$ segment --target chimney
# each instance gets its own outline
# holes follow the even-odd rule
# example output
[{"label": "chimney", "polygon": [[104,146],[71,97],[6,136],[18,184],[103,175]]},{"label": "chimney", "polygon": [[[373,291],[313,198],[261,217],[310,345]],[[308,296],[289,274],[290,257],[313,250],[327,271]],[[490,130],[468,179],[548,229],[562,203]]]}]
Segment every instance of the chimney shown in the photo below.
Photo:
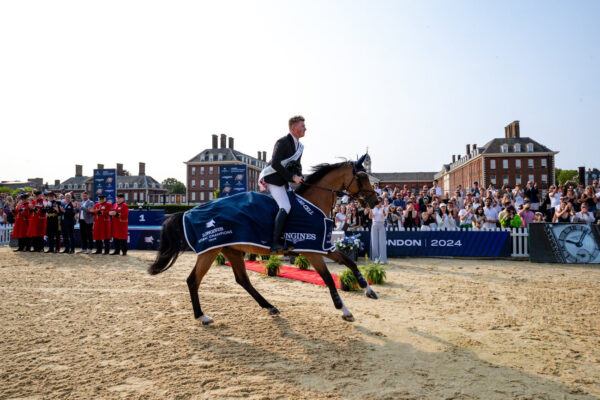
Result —
[{"label": "chimney", "polygon": [[263,152],[259,151],[257,153],[257,159],[260,161],[262,161],[262,153]]},{"label": "chimney", "polygon": [[470,146],[468,143],[466,146],[466,155],[468,156],[470,153]]},{"label": "chimney", "polygon": [[221,134],[220,137],[220,147],[222,148],[226,148],[226,140],[227,136],[225,134]]},{"label": "chimney", "polygon": [[267,156],[266,153],[267,155],[266,151],[263,151],[262,154],[262,161],[266,162],[267,161],[266,158]]},{"label": "chimney", "polygon": [[139,162],[139,171],[138,175],[143,176],[145,175],[145,163],[143,162]]},{"label": "chimney", "polygon": [[56,179],[55,178],[54,185],[55,186],[59,186],[60,184],[60,180]]},{"label": "chimney", "polygon": [[116,166],[117,171],[116,172],[117,176],[122,176],[124,175],[123,170],[123,164],[121,163],[117,163]]},{"label": "chimney", "polygon": [[82,175],[82,165],[76,165],[76,169],[75,176],[77,177],[81,177]]},{"label": "chimney", "polygon": [[214,134],[212,136],[212,147],[213,149],[217,149],[218,147],[218,135]]},{"label": "chimney", "polygon": [[228,140],[228,147],[233,150],[234,148],[234,139],[233,137],[229,137]]},{"label": "chimney", "polygon": [[472,151],[474,154],[477,148],[477,145],[476,144],[472,144]]},{"label": "chimney", "polygon": [[97,164],[97,169],[104,169],[104,164]]},{"label": "chimney", "polygon": [[511,123],[505,127],[505,137],[508,138],[520,138],[520,131],[519,122],[520,121],[516,120]]},{"label": "chimney", "polygon": [[453,154],[452,157],[452,162],[453,164],[456,160],[456,155]]}]

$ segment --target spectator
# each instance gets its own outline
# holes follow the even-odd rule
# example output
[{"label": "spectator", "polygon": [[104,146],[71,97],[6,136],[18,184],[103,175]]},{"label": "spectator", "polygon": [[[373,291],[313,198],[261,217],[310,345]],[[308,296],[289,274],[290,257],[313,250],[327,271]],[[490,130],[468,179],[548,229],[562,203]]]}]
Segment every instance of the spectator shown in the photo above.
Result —
[{"label": "spectator", "polygon": [[523,203],[522,209],[519,213],[519,215],[522,221],[522,227],[528,227],[529,223],[533,222],[535,215],[535,214],[530,208],[530,203],[528,199]]},{"label": "spectator", "polygon": [[590,213],[594,214],[597,208],[598,197],[597,197],[592,185],[588,185],[583,193],[580,198],[581,208],[583,208],[583,204],[586,204],[588,209]]},{"label": "spectator", "polygon": [[567,201],[572,204],[572,208],[574,212],[578,212],[580,209],[580,205],[578,196],[574,187],[569,187],[567,190],[567,195],[566,193]]},{"label": "spectator", "polygon": [[439,229],[444,230],[456,230],[456,224],[455,219],[452,214],[449,210],[449,205],[444,203],[440,203],[440,211],[437,215],[437,224]]},{"label": "spectator", "polygon": [[565,196],[562,196],[560,205],[558,206],[556,210],[553,218],[553,222],[570,222],[571,217],[575,215],[572,203],[567,200],[569,199]]},{"label": "spectator", "polygon": [[473,226],[473,215],[472,204],[468,202],[465,208],[465,209],[460,210],[459,214],[460,222],[460,227],[463,228],[472,228]]},{"label": "spectator", "polygon": [[535,212],[534,219],[534,221],[532,222],[538,223],[545,222],[545,217],[543,213],[538,211],[539,212]]},{"label": "spectator", "polygon": [[515,187],[512,192],[514,201],[514,205],[517,207],[524,204],[525,196],[524,190],[522,188],[520,184],[516,184]]},{"label": "spectator", "polygon": [[474,197],[472,206],[473,210],[475,210],[481,206],[480,199],[478,197]]},{"label": "spectator", "polygon": [[412,201],[408,201],[406,211],[405,209],[403,213],[403,228],[408,229],[417,228],[419,225],[418,211],[416,210]]},{"label": "spectator", "polygon": [[353,231],[357,230],[358,228],[362,226],[362,218],[358,211],[358,210],[354,205],[349,208],[349,211],[346,220],[348,224],[348,230]]},{"label": "spectator", "polygon": [[595,194],[596,194],[600,193],[600,189],[599,185],[598,180],[594,180],[592,184],[592,188],[593,188]]},{"label": "spectator", "polygon": [[81,241],[82,249],[79,253],[87,254],[91,254],[93,247],[93,234],[92,236],[93,229],[94,215],[88,210],[94,207],[94,202],[90,199],[87,191],[82,192],[82,201],[78,208],[79,214],[79,218]]},{"label": "spectator", "polygon": [[572,222],[577,223],[583,223],[590,224],[594,223],[595,219],[594,215],[589,211],[589,206],[585,203],[584,202],[581,206],[581,211],[576,213],[572,218]]},{"label": "spectator", "polygon": [[437,220],[435,214],[434,216],[433,206],[431,205],[427,205],[426,211],[421,214],[421,218],[422,222],[421,229],[424,230],[432,230],[437,229]]},{"label": "spectator", "polygon": [[533,210],[537,211],[539,208],[540,197],[539,196],[539,191],[537,188],[537,184],[532,181],[528,181],[527,185],[524,191],[524,195],[530,200],[530,208]]},{"label": "spectator", "polygon": [[378,204],[370,211],[370,217],[373,221],[371,231],[371,258],[374,262],[378,260],[383,263],[387,262],[386,242],[385,220],[387,216],[386,210],[383,206],[383,202],[381,198],[378,198]]},{"label": "spectator", "polygon": [[479,185],[477,181],[476,181],[472,183],[474,184],[470,190],[471,195],[475,197],[476,197],[480,196],[480,192]]},{"label": "spectator", "polygon": [[404,199],[403,195],[399,192],[397,193],[396,194],[394,199],[392,202],[393,205],[397,207],[401,207],[404,209],[406,205]]},{"label": "spectator", "polygon": [[388,211],[386,219],[386,225],[389,227],[398,227],[398,216],[395,205],[390,205],[388,209]]},{"label": "spectator", "polygon": [[72,198],[70,193],[65,194],[65,204],[59,207],[62,214],[62,222],[61,226],[63,239],[65,248],[62,252],[63,253],[73,254],[75,249],[74,233],[75,219],[76,212],[75,211],[75,205],[71,201]]},{"label": "spectator", "polygon": [[4,207],[0,207],[0,225],[7,224],[8,220],[7,217],[7,213],[6,215]]},{"label": "spectator", "polygon": [[506,212],[505,216],[501,220],[501,226],[505,228],[507,227],[514,228],[520,228],[522,225],[522,221],[520,217],[516,212],[516,209],[511,204],[510,206],[506,208]]},{"label": "spectator", "polygon": [[465,208],[464,207],[464,198],[461,191],[458,188],[455,192],[453,199],[455,200],[455,207],[459,209]]},{"label": "spectator", "polygon": [[430,190],[430,193],[432,197],[439,196],[437,197],[441,197],[443,194],[442,188],[438,186],[438,181],[437,179],[432,182],[433,186]]},{"label": "spectator", "polygon": [[498,208],[493,206],[493,198],[485,198],[485,205],[483,208],[483,212],[485,216],[485,222],[483,226],[484,229],[495,229],[499,225]]},{"label": "spectator", "polygon": [[474,210],[473,215],[473,227],[480,229],[484,228],[484,224],[486,223],[486,219],[484,211],[484,207],[479,207]]},{"label": "spectator", "polygon": [[382,191],[381,190],[379,186],[379,183],[375,182],[373,185],[373,190],[381,196]]},{"label": "spectator", "polygon": [[335,229],[339,231],[340,230],[344,230],[346,223],[346,206],[342,205],[339,209],[335,215]]},{"label": "spectator", "polygon": [[548,195],[550,200],[550,209],[548,213],[550,220],[553,218],[555,210],[560,204],[561,193],[556,185],[551,185],[549,191]]}]

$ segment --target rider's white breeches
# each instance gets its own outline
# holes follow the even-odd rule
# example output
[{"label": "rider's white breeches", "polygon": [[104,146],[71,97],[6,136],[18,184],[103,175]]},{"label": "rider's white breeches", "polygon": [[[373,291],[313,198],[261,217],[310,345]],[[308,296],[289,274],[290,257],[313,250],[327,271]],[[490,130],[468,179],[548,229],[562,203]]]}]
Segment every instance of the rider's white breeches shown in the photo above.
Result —
[{"label": "rider's white breeches", "polygon": [[267,187],[272,196],[277,203],[280,209],[282,208],[289,214],[291,207],[287,193],[286,186],[280,186],[274,185],[267,183]]}]

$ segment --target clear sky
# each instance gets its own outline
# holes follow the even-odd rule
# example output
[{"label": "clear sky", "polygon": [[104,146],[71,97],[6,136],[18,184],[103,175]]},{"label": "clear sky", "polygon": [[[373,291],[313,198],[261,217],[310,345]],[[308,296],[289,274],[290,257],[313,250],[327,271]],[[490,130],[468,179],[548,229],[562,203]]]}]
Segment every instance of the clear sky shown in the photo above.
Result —
[{"label": "clear sky", "polygon": [[74,175],[74,164],[84,164],[84,175],[90,175],[97,162],[113,168],[118,161],[135,174],[139,160],[146,162],[147,173],[160,181],[168,177],[185,178],[184,162],[211,145],[211,134],[224,133],[235,138],[235,148],[252,156],[265,149],[270,157],[274,141],[287,132],[287,119],[294,114],[305,115],[307,128],[303,166],[336,161],[336,157],[353,157],[369,148],[375,172],[437,171],[456,154],[464,154],[466,143],[482,145],[494,137],[504,137],[504,125],[519,119],[522,133],[559,152],[556,166],[573,169],[581,165],[600,167],[598,118],[600,113],[600,1],[280,1],[75,1],[5,1],[0,3],[0,133],[3,139],[0,155],[0,180],[21,180],[40,176],[51,183]]}]

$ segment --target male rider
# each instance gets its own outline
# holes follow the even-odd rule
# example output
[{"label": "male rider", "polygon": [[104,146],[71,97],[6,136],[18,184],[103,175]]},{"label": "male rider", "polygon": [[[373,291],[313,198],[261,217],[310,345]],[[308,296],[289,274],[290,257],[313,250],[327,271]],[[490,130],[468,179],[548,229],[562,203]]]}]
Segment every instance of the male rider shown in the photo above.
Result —
[{"label": "male rider", "polygon": [[303,150],[303,146],[299,141],[300,138],[304,137],[306,129],[305,124],[305,119],[301,116],[293,116],[288,123],[290,133],[277,141],[274,147],[270,164],[261,173],[259,179],[265,182],[268,189],[274,199],[277,203],[279,210],[275,218],[273,232],[273,239],[270,252],[273,253],[283,250],[283,245],[280,240],[282,231],[291,208],[287,192],[290,181],[299,184],[303,181],[300,162]]}]

